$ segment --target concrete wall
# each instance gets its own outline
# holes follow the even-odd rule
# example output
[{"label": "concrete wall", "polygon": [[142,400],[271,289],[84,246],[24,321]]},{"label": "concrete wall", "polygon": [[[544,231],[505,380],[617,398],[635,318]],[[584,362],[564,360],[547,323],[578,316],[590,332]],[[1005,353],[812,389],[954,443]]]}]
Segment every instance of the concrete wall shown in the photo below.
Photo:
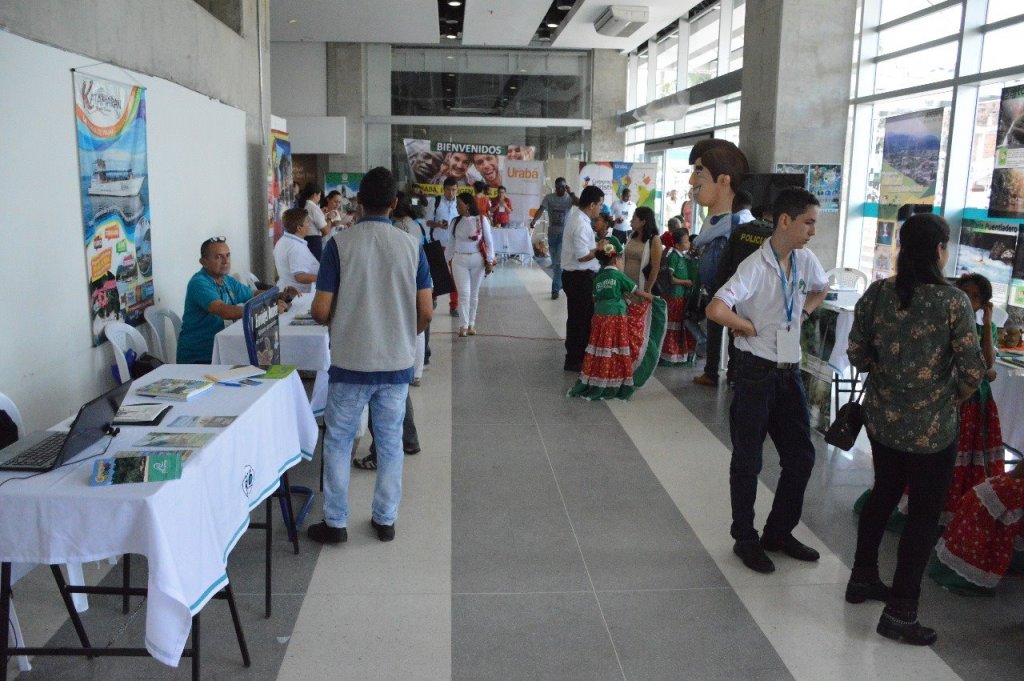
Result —
[{"label": "concrete wall", "polygon": [[[856,0],[837,0],[827,3],[813,0],[748,0],[746,9],[740,147],[747,155],[753,172],[773,172],[776,163],[843,163],[849,104],[849,93],[855,24]],[[840,213],[821,213],[817,233],[810,246],[827,270],[837,263]]]},{"label": "concrete wall", "polygon": [[271,81],[273,85],[271,98],[273,115],[286,118],[294,116],[327,116],[328,79],[327,74],[327,51],[325,42],[272,42],[270,48]]},{"label": "concrete wall", "polygon": [[[256,272],[267,277],[272,273],[272,252],[266,229],[266,139],[270,116],[269,69],[266,60],[269,20],[269,0],[242,0],[241,33],[236,32],[191,0],[96,0],[73,2],[62,0],[33,0],[16,2],[0,2],[0,27],[7,31],[102,62],[165,79],[245,111],[246,115],[248,214],[236,217],[248,227],[252,237],[249,246]],[[261,47],[264,64],[262,99],[260,83]]]},{"label": "concrete wall", "polygon": [[366,143],[366,127],[364,123],[366,90],[364,46],[360,44],[327,43],[327,116],[346,116],[347,155],[329,155],[328,160],[328,170],[334,172],[365,172],[367,165],[365,153]]},{"label": "concrete wall", "polygon": [[616,131],[616,114],[624,109],[627,96],[627,57],[614,50],[593,50],[591,89],[592,93],[592,102],[591,117],[592,121],[590,159],[594,160],[623,159],[625,154],[625,133]]}]

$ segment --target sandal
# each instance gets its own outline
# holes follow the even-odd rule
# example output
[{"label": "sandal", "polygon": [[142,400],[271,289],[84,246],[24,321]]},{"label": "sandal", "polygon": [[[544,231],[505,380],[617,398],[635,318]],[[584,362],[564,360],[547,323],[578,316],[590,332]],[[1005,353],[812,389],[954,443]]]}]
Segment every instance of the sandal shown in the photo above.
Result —
[{"label": "sandal", "polygon": [[377,457],[375,453],[372,453],[362,458],[352,458],[352,466],[357,469],[366,470],[377,470]]}]

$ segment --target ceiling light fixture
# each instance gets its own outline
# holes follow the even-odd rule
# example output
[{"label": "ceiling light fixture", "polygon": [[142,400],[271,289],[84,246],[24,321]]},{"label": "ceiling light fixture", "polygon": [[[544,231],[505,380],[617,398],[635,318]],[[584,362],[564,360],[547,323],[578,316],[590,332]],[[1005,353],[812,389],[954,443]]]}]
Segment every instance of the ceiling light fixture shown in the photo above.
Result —
[{"label": "ceiling light fixture", "polygon": [[516,87],[518,86],[512,85],[508,87],[511,90],[515,90],[519,89]]},{"label": "ceiling light fixture", "polygon": [[545,25],[549,28],[558,28],[559,24],[554,22],[549,22]]},{"label": "ceiling light fixture", "polygon": [[458,19],[446,18],[445,20],[444,18],[444,23],[449,24],[459,24]]},{"label": "ceiling light fixture", "polygon": [[574,6],[570,3],[561,3],[557,5],[557,9],[561,11],[570,11],[573,7]]},{"label": "ceiling light fixture", "polygon": [[293,18],[288,21],[289,24],[295,24],[299,21],[298,20]]},{"label": "ceiling light fixture", "polygon": [[447,34],[445,37],[448,39],[454,40],[457,39],[457,35],[455,34]]},{"label": "ceiling light fixture", "polygon": [[462,2],[459,0],[449,0],[448,5],[452,7],[458,7],[462,5]]}]

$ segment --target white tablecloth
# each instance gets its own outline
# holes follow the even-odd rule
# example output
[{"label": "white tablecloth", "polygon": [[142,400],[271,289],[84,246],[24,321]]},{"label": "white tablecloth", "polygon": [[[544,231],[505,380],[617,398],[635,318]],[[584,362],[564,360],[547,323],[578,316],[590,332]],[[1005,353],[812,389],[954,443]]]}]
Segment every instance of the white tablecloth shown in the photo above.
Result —
[{"label": "white tablecloth", "polygon": [[529,231],[526,227],[520,228],[510,227],[500,228],[494,227],[492,231],[492,238],[496,254],[513,255],[534,255]]},{"label": "white tablecloth", "polygon": [[[264,380],[258,387],[218,386],[186,403],[175,403],[160,427],[123,427],[107,448],[109,454],[132,448],[150,430],[173,430],[166,425],[181,415],[237,415],[229,428],[187,431],[218,433],[216,437],[190,458],[179,481],[96,487],[87,484],[94,461],[81,459],[102,452],[107,439],[88,450],[74,463],[34,478],[9,482],[0,488],[0,561],[54,564],[91,561],[128,553],[145,555],[148,562],[146,648],[163,663],[176,667],[190,631],[191,619],[227,581],[226,566],[229,553],[248,526],[250,512],[276,489],[281,474],[304,458],[311,458],[317,439],[317,426],[296,371],[282,380]],[[163,377],[196,378],[211,370],[210,366],[166,365],[136,382],[141,386]],[[132,391],[124,402],[153,401],[136,397]],[[1,472],[0,480],[21,475]]]},{"label": "white tablecloth", "polygon": [[854,307],[861,294],[855,291],[843,291],[837,291],[838,299],[834,301],[825,301],[822,306],[837,311],[837,318],[835,334],[835,341],[828,362],[832,369],[839,374],[844,374],[850,366],[849,360],[847,355],[849,334],[852,329]]},{"label": "white tablecloth", "polygon": [[[310,400],[315,414],[323,413],[326,402],[328,380],[327,371],[330,365],[329,333],[324,325],[306,326],[295,326],[290,323],[297,314],[308,314],[314,294],[308,293],[295,299],[290,310],[280,316],[281,363],[296,365],[300,370],[318,371]],[[212,360],[213,364],[249,364],[242,324],[233,323],[215,336]]]},{"label": "white tablecloth", "polygon": [[1004,442],[1018,452],[1024,452],[1024,369],[999,362],[997,362],[995,368],[998,374],[997,380],[991,383],[993,398],[998,406],[1001,428]]}]

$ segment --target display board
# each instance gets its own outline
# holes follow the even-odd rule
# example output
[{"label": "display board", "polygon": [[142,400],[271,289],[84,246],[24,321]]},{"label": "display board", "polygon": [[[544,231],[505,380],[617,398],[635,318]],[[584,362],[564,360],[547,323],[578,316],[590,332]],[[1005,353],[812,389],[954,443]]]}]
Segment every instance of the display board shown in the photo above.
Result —
[{"label": "display board", "polygon": [[963,219],[956,256],[956,276],[974,272],[983,275],[991,282],[993,290],[992,302],[999,308],[1007,304],[1010,282],[1018,247],[1018,225],[967,219]]},{"label": "display board", "polygon": [[613,161],[580,162],[578,192],[587,186],[597,186],[604,191],[604,204],[609,207],[621,196],[622,189],[631,189],[631,200],[639,206],[655,209],[657,168],[656,164]]},{"label": "display board", "polygon": [[436,196],[442,194],[444,178],[453,177],[462,187],[471,187],[474,182],[481,180],[487,184],[493,197],[498,186],[505,185],[505,166],[507,161],[534,160],[535,148],[531,146],[434,141],[421,139],[403,139],[410,171],[414,180],[426,196]]},{"label": "display board", "polygon": [[989,217],[996,217],[1024,219],[1024,85],[1019,85],[1002,89],[996,140],[995,166],[993,173],[989,209]]},{"label": "display board", "polygon": [[295,199],[293,185],[292,158],[290,141],[288,137],[286,120],[272,115],[269,145],[268,181],[268,203],[269,235],[275,244],[283,232],[283,212],[292,206]]},{"label": "display board", "polygon": [[802,174],[805,178],[803,186],[818,198],[821,212],[839,212],[842,184],[842,164],[814,163],[805,164],[793,163],[777,163],[775,172],[779,174]]}]

